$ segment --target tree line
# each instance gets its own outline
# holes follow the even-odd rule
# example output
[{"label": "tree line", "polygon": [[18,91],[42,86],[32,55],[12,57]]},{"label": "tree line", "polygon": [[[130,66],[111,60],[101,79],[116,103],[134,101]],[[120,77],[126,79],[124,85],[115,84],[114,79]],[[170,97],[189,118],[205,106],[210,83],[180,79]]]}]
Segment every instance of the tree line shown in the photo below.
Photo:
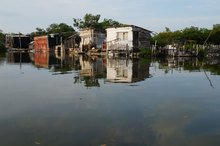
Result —
[{"label": "tree line", "polygon": [[153,37],[152,36],[151,43],[154,44],[156,40],[159,47],[163,47],[166,45],[170,45],[177,42],[186,42],[188,41],[193,42],[196,44],[204,45],[205,44],[210,44],[219,45],[220,43],[220,24],[215,24],[212,29],[203,28],[193,27],[195,26],[188,27],[182,30],[172,31],[171,32],[169,28],[165,28],[165,31],[161,32]]},{"label": "tree line", "polygon": [[[95,15],[91,14],[85,14],[85,15],[82,19],[80,18],[73,18],[73,26],[69,25],[68,25],[65,23],[54,23],[50,24],[47,28],[43,28],[37,27],[35,31],[30,33],[29,35],[33,37],[33,36],[37,36],[51,34],[60,34],[62,35],[64,40],[76,32],[75,30],[75,29],[79,29],[77,30],[81,29],[92,28],[98,31],[105,32],[105,29],[109,27],[113,27],[122,26],[125,24],[119,23],[119,22],[112,19],[110,19],[104,18],[102,22],[101,19],[101,15],[99,14]],[[1,29],[0,32],[0,43],[1,51],[4,47],[5,37],[5,35]],[[75,28],[74,30],[74,26]]]},{"label": "tree line", "polygon": [[[125,24],[119,23],[119,22],[112,19],[110,19],[104,18],[102,22],[101,20],[100,22],[101,16],[100,14],[94,15],[90,14],[86,14],[83,18],[84,19],[78,18],[73,18],[73,26],[77,29],[83,29],[92,28],[98,31],[105,32],[105,29],[109,27],[115,27],[122,26]],[[55,33],[76,32],[75,31],[75,29],[71,26],[68,25],[64,23],[56,24],[58,23],[54,23],[50,25],[45,29],[37,27],[35,32],[30,33],[33,35],[39,35]]]},{"label": "tree line", "polygon": [[[205,42],[208,44],[212,44],[219,45],[220,43],[220,24],[216,24],[215,26],[214,24],[212,29],[193,27],[188,27],[184,29],[175,31],[171,31],[169,28],[165,28],[165,31],[161,32],[157,34],[151,38],[151,44],[154,44],[156,40],[157,42],[157,46],[162,47],[166,45],[171,44],[178,42],[182,42],[190,40],[191,42],[193,41],[197,44],[201,44],[202,46]],[[75,28],[76,29],[81,29],[92,28],[98,31],[105,32],[105,29],[109,27],[113,27],[126,26],[126,25],[112,19],[103,18],[101,22],[101,15],[86,14],[83,18],[73,18],[73,26],[68,25],[65,23],[54,23],[50,24],[47,28],[43,28],[37,27],[35,31],[29,34],[32,36],[35,36],[42,35],[58,33],[63,35],[64,39],[67,38],[76,32]],[[2,30],[0,30],[0,47],[4,49],[5,36]]]},{"label": "tree line", "polygon": [[3,50],[5,50],[5,45],[4,47],[5,39],[5,35],[1,29],[0,32],[0,52]]},{"label": "tree line", "polygon": [[[78,18],[73,18],[73,26],[77,29],[83,29],[92,28],[96,30],[101,32],[105,32],[105,29],[108,27],[113,27],[122,26],[123,24],[111,19],[104,18],[102,22],[101,20],[100,22],[101,16],[100,14],[94,15],[90,14],[86,14],[83,18],[84,19]],[[54,24],[50,24],[46,29],[37,27],[35,31],[31,33],[32,36],[43,35],[47,34],[51,34],[55,33],[62,34],[64,37],[64,39],[76,32],[74,28],[72,26],[65,24],[67,23],[62,23],[56,24],[58,23],[52,23]]]}]

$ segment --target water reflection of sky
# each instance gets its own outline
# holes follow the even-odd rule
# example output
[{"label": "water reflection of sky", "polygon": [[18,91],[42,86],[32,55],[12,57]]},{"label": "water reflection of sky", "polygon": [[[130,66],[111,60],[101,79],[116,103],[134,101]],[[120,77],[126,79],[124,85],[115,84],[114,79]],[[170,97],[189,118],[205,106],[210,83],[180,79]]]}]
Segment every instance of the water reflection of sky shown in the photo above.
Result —
[{"label": "water reflection of sky", "polygon": [[[153,61],[145,60],[139,60],[129,61],[132,65],[128,67],[133,74],[131,77],[135,78],[134,82],[124,83],[116,83],[107,81],[107,70],[109,61],[100,59],[84,58],[84,63],[80,62],[80,58],[71,59],[67,57],[63,60],[56,60],[56,56],[51,60],[57,64],[49,64],[47,68],[36,67],[33,58],[28,62],[9,62],[7,57],[2,57],[0,64],[0,130],[0,140],[3,146],[28,145],[35,145],[37,141],[43,145],[80,145],[84,146],[91,145],[100,145],[104,144],[112,146],[134,145],[141,146],[149,145],[156,146],[183,146],[187,145],[192,146],[204,146],[209,145],[216,146],[220,144],[220,119],[218,115],[220,114],[220,101],[219,97],[220,79],[218,75],[212,75],[217,73],[218,67],[215,72],[210,72],[208,67],[206,68],[208,76],[215,87],[211,87],[203,71],[197,69],[201,62],[197,60],[185,60],[184,65],[192,69],[188,70],[181,64],[183,60],[177,61],[177,65],[169,66],[169,60],[157,60]],[[122,59],[120,60],[114,60],[110,68],[117,67],[120,76],[120,64],[126,60]],[[218,65],[215,60],[210,60],[205,62],[207,66]],[[83,64],[88,67],[90,73],[80,72]],[[137,72],[140,66],[148,67]],[[122,75],[126,75],[126,67],[122,66],[124,70]],[[75,82],[75,77],[80,78],[81,82]],[[93,86],[93,81],[98,82],[99,86]],[[87,76],[90,84],[85,84]]]}]

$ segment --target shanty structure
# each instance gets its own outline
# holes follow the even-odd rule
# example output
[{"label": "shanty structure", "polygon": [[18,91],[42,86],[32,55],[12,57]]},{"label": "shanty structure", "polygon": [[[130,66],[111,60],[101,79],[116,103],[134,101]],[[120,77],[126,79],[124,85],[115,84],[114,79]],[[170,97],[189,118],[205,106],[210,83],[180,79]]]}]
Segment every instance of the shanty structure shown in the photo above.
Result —
[{"label": "shanty structure", "polygon": [[150,48],[150,43],[151,31],[148,30],[137,26],[131,25],[126,25],[128,26],[116,27],[108,28],[106,29],[107,35],[107,49],[108,51],[119,52],[136,52],[140,51],[141,48]]},{"label": "shanty structure", "polygon": [[31,41],[31,40],[30,36],[24,35],[17,35],[7,34],[6,37],[5,44],[6,48],[14,50],[24,49],[28,49],[29,48],[29,44]]},{"label": "shanty structure", "polygon": [[81,29],[83,30],[79,30],[79,35],[81,38],[80,47],[80,51],[82,52],[86,52],[93,48],[93,47],[97,49],[101,49],[102,47],[103,42],[105,41],[106,37],[105,33],[99,32],[94,29]]},{"label": "shanty structure", "polygon": [[55,50],[55,46],[58,45],[62,44],[61,43],[61,42],[60,38],[61,39],[60,35],[56,34],[49,34],[51,35],[38,36],[34,37],[34,45],[35,51],[41,51],[45,52]]},{"label": "shanty structure", "polygon": [[76,33],[70,36],[65,40],[64,41],[64,46],[67,50],[71,51],[75,51],[76,49],[78,52],[79,48],[81,39],[78,33]]}]

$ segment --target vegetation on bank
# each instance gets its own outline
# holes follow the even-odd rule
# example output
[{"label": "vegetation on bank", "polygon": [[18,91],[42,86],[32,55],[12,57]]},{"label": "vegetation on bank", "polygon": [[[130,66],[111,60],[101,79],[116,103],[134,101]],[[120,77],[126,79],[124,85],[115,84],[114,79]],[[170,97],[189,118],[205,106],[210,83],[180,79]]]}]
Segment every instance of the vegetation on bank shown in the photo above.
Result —
[{"label": "vegetation on bank", "polygon": [[1,29],[0,32],[0,52],[4,52],[5,50],[5,43],[4,45],[5,41],[5,35]]},{"label": "vegetation on bank", "polygon": [[150,57],[152,54],[152,50],[149,48],[141,48],[140,55],[143,57]]},{"label": "vegetation on bank", "polygon": [[[163,47],[167,45],[173,45],[173,47],[177,47],[180,51],[188,51],[194,53],[196,52],[198,56],[205,56],[206,52],[204,48],[204,44],[209,45],[220,45],[220,24],[215,24],[212,29],[193,27],[188,27],[184,29],[175,31],[171,31],[169,28],[165,28],[165,31],[161,32],[157,34],[151,38],[151,42],[152,46],[156,41],[157,47]],[[126,25],[112,19],[109,19],[105,18],[101,20],[101,15],[86,14],[83,18],[73,18],[73,26],[68,25],[64,23],[54,23],[50,24],[46,29],[37,27],[35,32],[30,33],[31,36],[35,36],[42,35],[58,33],[58,34],[62,34],[64,40],[75,33],[75,29],[83,29],[92,28],[97,30],[98,31],[105,32],[105,29],[109,27],[115,27],[126,26]],[[140,54],[141,56],[146,57],[153,55],[151,49],[147,48],[142,48]],[[5,34],[0,29],[0,51],[5,49],[4,43],[5,41]],[[177,45],[180,44],[182,45]]]},{"label": "vegetation on bank", "polygon": [[[156,40],[157,42],[157,46],[160,47],[164,47],[164,46],[176,43],[181,43],[179,42],[187,43],[190,45],[196,44],[203,45],[206,43],[207,44],[220,45],[220,24],[216,24],[215,26],[214,24],[212,29],[193,27],[193,26],[182,30],[172,31],[168,28],[167,29],[166,27],[164,32],[161,32],[153,37],[152,36],[151,43],[154,44]],[[191,42],[186,42],[189,41]]]}]

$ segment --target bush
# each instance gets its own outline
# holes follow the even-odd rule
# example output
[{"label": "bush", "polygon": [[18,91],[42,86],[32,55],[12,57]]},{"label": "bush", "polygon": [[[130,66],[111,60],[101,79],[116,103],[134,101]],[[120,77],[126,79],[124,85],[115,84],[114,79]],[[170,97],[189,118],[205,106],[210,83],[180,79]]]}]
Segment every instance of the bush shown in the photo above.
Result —
[{"label": "bush", "polygon": [[207,53],[207,51],[203,49],[199,49],[198,56],[199,57],[205,57]]},{"label": "bush", "polygon": [[0,43],[0,52],[5,52],[6,49],[4,44]]},{"label": "bush", "polygon": [[140,55],[144,57],[147,57],[152,55],[152,53],[151,49],[147,48],[141,48]]}]

